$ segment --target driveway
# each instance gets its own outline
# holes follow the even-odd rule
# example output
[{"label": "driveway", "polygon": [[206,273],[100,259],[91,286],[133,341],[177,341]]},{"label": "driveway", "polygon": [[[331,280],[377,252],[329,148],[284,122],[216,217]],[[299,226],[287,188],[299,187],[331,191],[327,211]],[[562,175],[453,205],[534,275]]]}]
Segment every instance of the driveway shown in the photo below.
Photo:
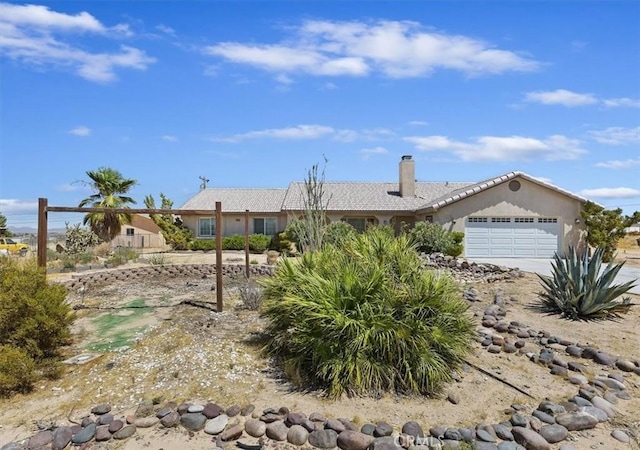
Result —
[{"label": "driveway", "polygon": [[[473,258],[468,261],[491,264],[509,267],[516,267],[523,271],[545,275],[551,274],[551,260],[545,259],[508,258]],[[626,266],[621,269],[616,278],[616,283],[622,283],[633,280],[638,280],[635,287],[629,292],[640,295],[640,268],[636,267],[628,267]]]}]

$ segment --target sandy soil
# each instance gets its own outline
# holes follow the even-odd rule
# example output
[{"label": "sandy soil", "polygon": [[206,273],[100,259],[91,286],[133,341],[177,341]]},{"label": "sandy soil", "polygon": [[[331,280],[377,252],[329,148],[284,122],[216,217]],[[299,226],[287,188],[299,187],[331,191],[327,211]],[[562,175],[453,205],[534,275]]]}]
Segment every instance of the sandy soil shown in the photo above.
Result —
[{"label": "sandy soil", "polygon": [[[183,279],[179,280],[150,280],[144,283],[123,283],[91,288],[82,293],[70,291],[69,300],[73,305],[83,305],[74,328],[75,344],[67,350],[70,357],[97,347],[105,349],[111,343],[132,345],[128,348],[111,349],[87,364],[68,366],[66,375],[61,380],[40,382],[32,393],[0,401],[0,444],[32,435],[38,426],[82,419],[96,403],[110,403],[116,415],[129,415],[142,400],[216,402],[223,406],[252,403],[259,409],[284,406],[308,414],[317,411],[329,417],[346,417],[360,424],[384,419],[396,427],[415,419],[425,428],[439,424],[466,426],[481,422],[496,423],[507,419],[503,410],[513,403],[525,404],[530,412],[545,398],[558,402],[577,393],[577,388],[519,354],[490,354],[477,345],[468,361],[524,389],[534,400],[472,368],[461,373],[460,381],[450,385],[440,398],[410,398],[387,395],[380,398],[345,398],[332,402],[317,392],[303,393],[296,391],[267,360],[261,357],[254,337],[265,325],[255,312],[244,309],[239,297],[242,280],[228,280],[225,286],[225,313],[220,313],[179,303],[185,300],[215,301],[211,292],[212,280]],[[542,315],[527,308],[539,289],[537,280],[532,274],[516,281],[476,285],[482,301],[470,306],[469,313],[479,315],[492,301],[496,290],[502,290],[506,299],[513,295],[518,301],[508,303],[507,321],[515,320],[560,337],[594,345],[613,354],[633,359],[640,359],[640,307],[634,308],[619,322],[576,323]],[[640,431],[640,377],[629,375],[626,383],[634,399],[620,402],[617,419],[588,432],[572,433],[576,450],[629,448],[610,438],[611,429],[618,428]],[[200,449],[212,446],[210,436],[178,430],[147,429],[124,443],[110,443],[108,448],[138,449]],[[171,256],[184,263],[207,262],[211,254],[199,255]],[[608,373],[599,366],[586,364],[588,377]],[[451,392],[458,394],[461,400],[457,406],[447,402],[446,395]],[[120,308],[142,300],[146,308]],[[526,348],[537,354],[541,348],[531,341]],[[226,259],[243,258],[244,254],[225,254]],[[640,296],[634,296],[634,301],[640,304]]]}]

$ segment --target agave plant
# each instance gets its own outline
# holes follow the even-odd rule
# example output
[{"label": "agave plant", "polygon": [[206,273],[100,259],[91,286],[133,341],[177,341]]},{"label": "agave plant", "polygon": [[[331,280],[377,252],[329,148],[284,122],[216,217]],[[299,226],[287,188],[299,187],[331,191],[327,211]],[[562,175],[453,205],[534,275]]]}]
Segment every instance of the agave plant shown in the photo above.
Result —
[{"label": "agave plant", "polygon": [[630,297],[623,297],[621,301],[615,301],[635,286],[635,280],[629,281],[622,284],[612,284],[624,263],[616,264],[609,262],[606,267],[602,267],[604,249],[600,248],[596,249],[590,259],[586,252],[579,255],[575,248],[570,248],[567,256],[563,258],[556,254],[552,263],[552,276],[546,276],[538,275],[544,290],[540,295],[540,303],[539,308],[550,314],[558,314],[573,320],[591,320],[620,318],[632,305]]},{"label": "agave plant", "polygon": [[329,395],[336,398],[342,394],[377,395],[384,391],[426,395],[438,392],[463,362],[463,357],[470,351],[474,333],[474,326],[453,279],[445,273],[421,271],[419,255],[406,237],[396,238],[385,229],[373,228],[362,234],[355,235],[337,245],[325,245],[322,249],[306,253],[294,262],[285,259],[278,267],[274,276],[263,281],[265,297],[262,314],[268,318],[266,353],[282,362],[285,374],[306,387],[323,387]]}]

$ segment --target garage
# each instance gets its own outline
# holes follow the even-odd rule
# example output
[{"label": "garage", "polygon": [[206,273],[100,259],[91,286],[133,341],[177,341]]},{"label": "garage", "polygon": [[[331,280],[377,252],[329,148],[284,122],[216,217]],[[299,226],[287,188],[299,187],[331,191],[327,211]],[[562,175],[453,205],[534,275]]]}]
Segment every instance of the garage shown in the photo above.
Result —
[{"label": "garage", "polygon": [[465,256],[471,258],[475,257],[482,258],[492,257],[535,258],[552,258],[559,248],[560,224],[558,218],[546,217],[468,217],[465,226]]}]

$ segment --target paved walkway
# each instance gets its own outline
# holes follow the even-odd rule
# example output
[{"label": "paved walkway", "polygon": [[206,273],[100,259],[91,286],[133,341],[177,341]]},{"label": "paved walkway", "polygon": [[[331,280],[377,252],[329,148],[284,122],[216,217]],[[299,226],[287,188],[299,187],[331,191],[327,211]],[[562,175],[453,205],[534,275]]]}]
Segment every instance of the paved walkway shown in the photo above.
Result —
[{"label": "paved walkway", "polygon": [[[545,259],[508,258],[473,258],[469,261],[474,261],[478,263],[485,263],[509,267],[517,267],[521,270],[533,273],[538,273],[542,275],[548,275],[551,271],[551,260]],[[640,268],[634,267],[629,267],[625,266],[621,270],[616,278],[616,283],[623,283],[632,280],[638,280],[635,287],[629,292],[640,295]]]}]

